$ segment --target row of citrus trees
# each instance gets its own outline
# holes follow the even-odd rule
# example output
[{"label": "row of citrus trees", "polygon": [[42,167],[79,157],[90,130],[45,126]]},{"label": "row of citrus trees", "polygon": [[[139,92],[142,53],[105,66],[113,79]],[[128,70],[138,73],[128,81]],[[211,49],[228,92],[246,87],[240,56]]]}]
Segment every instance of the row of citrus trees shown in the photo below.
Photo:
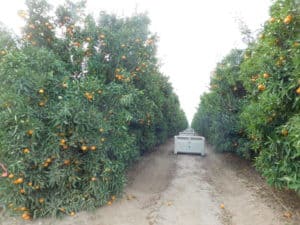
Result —
[{"label": "row of citrus trees", "polygon": [[83,2],[75,3],[68,1],[53,11],[45,0],[27,0],[28,10],[18,12],[26,23],[21,38],[15,37],[2,27],[0,35],[0,78],[1,82],[0,93],[0,161],[8,168],[9,176],[0,182],[0,202],[6,204],[11,211],[22,215],[24,220],[49,215],[69,214],[74,215],[77,210],[94,208],[104,204],[112,204],[116,197],[121,194],[125,179],[125,169],[144,152],[163,142],[170,136],[187,127],[187,121],[184,113],[180,108],[178,98],[174,93],[168,79],[160,73],[156,53],[156,36],[149,32],[149,18],[144,15],[136,15],[129,18],[120,18],[102,12],[98,20],[89,15],[85,15]]},{"label": "row of citrus trees", "polygon": [[271,184],[279,188],[287,188],[300,192],[300,86],[300,18],[299,7],[294,0],[277,0],[270,8],[270,19],[265,23],[258,39],[249,44],[246,50],[234,50],[217,65],[215,72],[211,78],[211,91],[201,96],[199,108],[193,119],[192,126],[200,133],[206,136],[210,143],[216,146],[217,150],[235,152],[247,158],[254,160],[256,167],[267,180]]}]

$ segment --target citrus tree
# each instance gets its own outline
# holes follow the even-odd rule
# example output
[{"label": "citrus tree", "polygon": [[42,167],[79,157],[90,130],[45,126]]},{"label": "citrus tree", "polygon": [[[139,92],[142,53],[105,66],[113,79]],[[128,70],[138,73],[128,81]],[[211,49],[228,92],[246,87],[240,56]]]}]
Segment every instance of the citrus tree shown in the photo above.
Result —
[{"label": "citrus tree", "polygon": [[54,10],[45,0],[26,0],[28,9],[18,13],[26,22],[21,38],[14,38],[7,32],[0,33],[0,50],[6,52],[0,56],[0,79],[2,84],[0,98],[0,119],[1,123],[0,140],[0,151],[1,161],[8,167],[9,176],[0,183],[1,189],[0,200],[6,204],[13,213],[21,214],[23,219],[28,220],[32,218],[50,215],[56,216],[65,214],[74,215],[76,211],[93,208],[106,204],[110,205],[121,192],[125,181],[125,170],[144,152],[163,142],[170,136],[187,127],[187,120],[167,78],[160,73],[156,55],[156,38],[149,30],[149,18],[142,14],[122,19],[102,12],[98,20],[84,13],[84,2],[75,3],[68,1]]},{"label": "citrus tree", "polygon": [[235,64],[227,60],[232,58],[232,53],[228,56],[217,66],[216,73],[211,79],[212,91],[202,96],[198,111],[195,115],[193,122],[193,127],[202,133],[220,150],[233,151],[253,159],[256,167],[267,180],[271,184],[279,188],[287,188],[298,191],[300,190],[300,152],[299,139],[300,79],[300,25],[299,8],[296,2],[292,0],[278,0],[270,7],[270,19],[265,23],[261,32],[256,40],[250,43],[243,52],[244,58],[236,57]]}]

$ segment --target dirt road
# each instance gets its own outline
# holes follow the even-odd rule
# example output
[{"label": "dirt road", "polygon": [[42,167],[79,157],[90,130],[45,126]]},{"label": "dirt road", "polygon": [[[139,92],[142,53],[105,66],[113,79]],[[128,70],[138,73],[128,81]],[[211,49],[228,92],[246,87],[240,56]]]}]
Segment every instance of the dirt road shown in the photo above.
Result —
[{"label": "dirt road", "polygon": [[81,212],[72,217],[66,217],[62,219],[44,219],[31,222],[26,222],[13,218],[1,217],[0,224],[5,225],[21,224],[42,225],[129,225],[300,225],[300,198],[292,193],[275,191],[266,184],[254,170],[249,163],[230,154],[218,154],[213,152],[209,146],[207,156],[203,157],[196,155],[173,155],[173,140],[169,140],[166,144],[162,145],[155,151],[145,156],[128,172],[129,182],[124,192],[124,197],[115,201],[113,205],[103,207],[92,212]]}]

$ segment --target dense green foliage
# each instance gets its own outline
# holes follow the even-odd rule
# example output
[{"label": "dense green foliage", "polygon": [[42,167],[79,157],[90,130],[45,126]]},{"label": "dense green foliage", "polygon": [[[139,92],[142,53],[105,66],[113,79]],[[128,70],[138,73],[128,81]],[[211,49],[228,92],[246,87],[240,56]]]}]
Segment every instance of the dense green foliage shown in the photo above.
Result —
[{"label": "dense green foliage", "polygon": [[218,150],[235,152],[245,157],[253,159],[256,167],[267,180],[271,184],[279,188],[285,187],[298,191],[300,190],[300,147],[299,143],[300,131],[300,116],[299,112],[300,106],[300,14],[297,10],[295,1],[289,0],[278,0],[271,7],[270,13],[271,18],[265,23],[262,31],[256,41],[249,44],[247,50],[233,50],[222,62],[218,64],[215,73],[211,79],[211,91],[201,96],[200,104],[191,126],[206,137]]},{"label": "dense green foliage", "polygon": [[125,169],[144,152],[161,143],[171,136],[187,127],[187,121],[184,113],[180,108],[178,98],[174,93],[168,79],[160,73],[156,56],[156,37],[148,31],[149,19],[144,15],[136,15],[129,18],[120,18],[102,12],[97,22],[92,16],[84,14],[84,2],[74,3],[68,1],[54,12],[45,0],[27,0],[28,10],[19,12],[26,22],[21,39],[15,38],[2,27],[0,35],[0,90],[0,160],[8,167],[9,177],[1,180],[0,201],[5,203],[14,213],[21,213],[24,219],[49,215],[70,214],[82,209],[89,209],[105,204],[111,204],[115,197],[121,193],[125,180]]}]

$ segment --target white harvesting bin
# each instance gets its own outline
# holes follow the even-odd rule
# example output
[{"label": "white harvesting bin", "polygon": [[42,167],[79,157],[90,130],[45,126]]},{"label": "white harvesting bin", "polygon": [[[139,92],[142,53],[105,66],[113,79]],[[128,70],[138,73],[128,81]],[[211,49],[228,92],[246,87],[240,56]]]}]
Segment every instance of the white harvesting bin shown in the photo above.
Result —
[{"label": "white harvesting bin", "polygon": [[195,132],[191,131],[182,131],[184,132],[179,132],[179,136],[195,136]]},{"label": "white harvesting bin", "polygon": [[175,154],[180,153],[189,153],[200,154],[203,156],[206,154],[205,149],[205,138],[201,136],[175,136],[175,145],[174,152]]}]

